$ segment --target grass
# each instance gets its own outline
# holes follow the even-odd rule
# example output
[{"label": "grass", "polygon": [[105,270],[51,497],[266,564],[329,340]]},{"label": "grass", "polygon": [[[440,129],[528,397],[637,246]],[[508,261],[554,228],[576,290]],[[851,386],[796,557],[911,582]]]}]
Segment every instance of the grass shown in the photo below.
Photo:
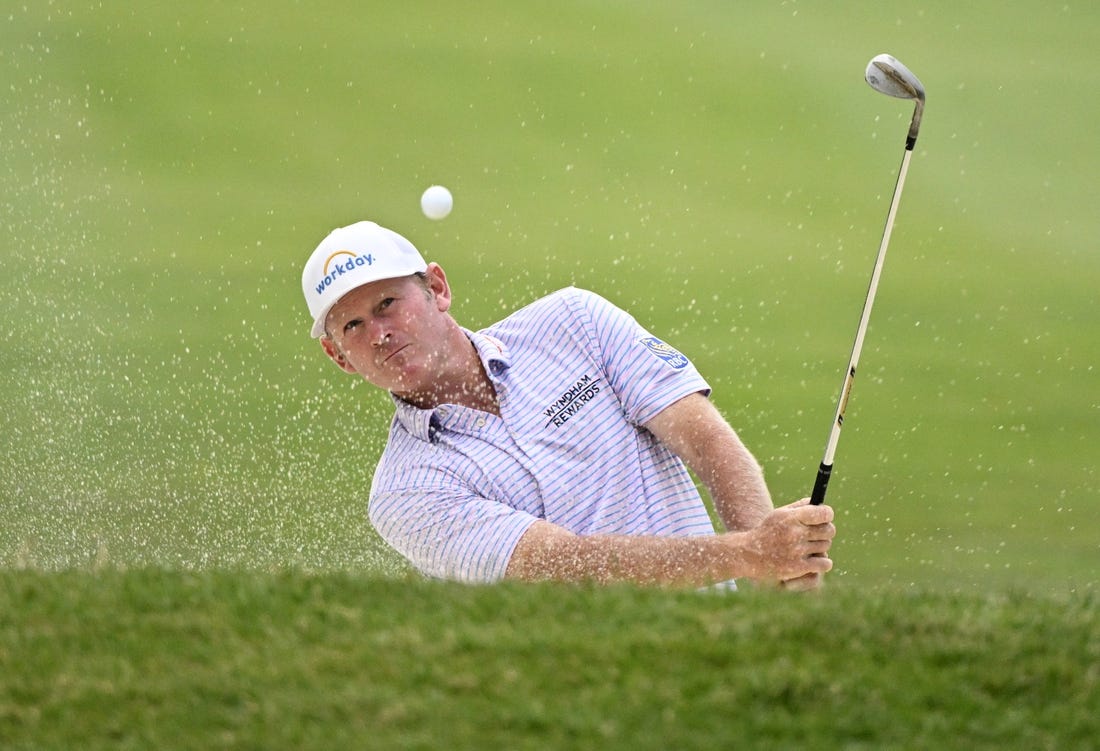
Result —
[{"label": "grass", "polygon": [[[1095,100],[1100,14],[1094,7],[1027,3],[668,3],[350,3],[26,4],[6,10],[0,30],[0,268],[10,291],[0,298],[0,412],[5,439],[0,475],[0,742],[3,748],[290,747],[808,747],[1088,747],[1097,730],[1095,621],[1100,549],[1096,514],[1100,342],[1089,334],[1097,305]],[[822,598],[747,592],[730,599],[624,589],[462,588],[415,580],[367,525],[364,498],[392,409],[386,397],[334,371],[308,339],[298,284],[301,261],[328,228],[368,216],[401,229],[449,272],[462,321],[476,327],[567,283],[599,290],[690,356],[715,386],[714,398],[764,464],[777,502],[806,495],[816,469],[899,160],[909,106],[872,94],[859,79],[867,59],[888,50],[919,73],[930,94],[829,493],[838,513],[837,567]],[[452,188],[457,206],[444,223],[424,220],[416,199],[433,182]]]},{"label": "grass", "polygon": [[1100,730],[1100,654],[1094,638],[1100,617],[1094,595],[1038,596],[1021,592],[959,596],[899,589],[873,591],[840,586],[817,598],[744,591],[734,597],[684,592],[551,586],[474,588],[420,581],[370,580],[339,574],[131,571],[53,573],[6,572],[0,590],[0,734],[7,748],[594,748],[833,747],[856,748],[1085,748]]}]

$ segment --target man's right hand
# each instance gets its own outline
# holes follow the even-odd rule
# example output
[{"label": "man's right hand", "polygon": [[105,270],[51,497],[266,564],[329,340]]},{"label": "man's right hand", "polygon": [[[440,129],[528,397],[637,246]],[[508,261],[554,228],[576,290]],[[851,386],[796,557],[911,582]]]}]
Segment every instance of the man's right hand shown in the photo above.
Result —
[{"label": "man's right hand", "polygon": [[786,589],[813,589],[820,585],[821,575],[832,569],[833,564],[827,555],[836,532],[833,509],[826,505],[810,505],[809,498],[775,509],[756,527],[741,534],[745,535],[745,551],[754,557],[753,572],[748,578],[781,583]]}]

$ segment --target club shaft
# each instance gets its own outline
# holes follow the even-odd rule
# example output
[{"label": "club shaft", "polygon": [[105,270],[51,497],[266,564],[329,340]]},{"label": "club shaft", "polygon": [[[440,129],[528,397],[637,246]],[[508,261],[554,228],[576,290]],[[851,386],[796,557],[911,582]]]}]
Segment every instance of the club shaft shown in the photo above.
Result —
[{"label": "club shaft", "polygon": [[904,153],[870,282],[864,304],[850,358],[844,377],[833,422],[811,496],[811,504],[821,504],[824,500],[833,465],[836,450],[844,420],[845,413],[850,395],[884,264],[886,254],[912,153],[912,146],[907,143]]}]

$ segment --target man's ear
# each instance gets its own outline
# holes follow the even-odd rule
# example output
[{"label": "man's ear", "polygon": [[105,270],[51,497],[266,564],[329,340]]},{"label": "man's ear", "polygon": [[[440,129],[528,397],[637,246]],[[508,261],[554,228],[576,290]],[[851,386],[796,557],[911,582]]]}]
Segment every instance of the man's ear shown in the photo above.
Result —
[{"label": "man's ear", "polygon": [[343,353],[338,349],[333,341],[328,336],[322,336],[319,341],[325,353],[336,365],[349,374],[354,374],[358,371],[349,363]]},{"label": "man's ear", "polygon": [[426,271],[428,286],[434,296],[437,308],[442,312],[446,312],[451,307],[452,299],[452,292],[445,274],[442,268],[438,263],[433,262],[428,264]]}]

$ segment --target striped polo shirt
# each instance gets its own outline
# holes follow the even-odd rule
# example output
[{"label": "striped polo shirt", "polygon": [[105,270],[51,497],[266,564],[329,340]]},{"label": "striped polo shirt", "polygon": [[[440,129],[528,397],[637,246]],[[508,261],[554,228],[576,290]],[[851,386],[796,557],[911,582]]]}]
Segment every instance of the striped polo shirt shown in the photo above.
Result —
[{"label": "striped polo shirt", "polygon": [[480,332],[466,331],[496,389],[501,417],[448,403],[426,411],[398,399],[387,445],[372,480],[369,520],[383,539],[426,575],[467,582],[500,581],[516,543],[535,520],[544,519],[580,535],[608,534],[681,536],[708,535],[714,532],[707,510],[681,461],[640,426],[674,402],[694,392],[709,393],[709,387],[687,358],[649,333],[628,314],[592,292],[569,287],[541,299]]}]

